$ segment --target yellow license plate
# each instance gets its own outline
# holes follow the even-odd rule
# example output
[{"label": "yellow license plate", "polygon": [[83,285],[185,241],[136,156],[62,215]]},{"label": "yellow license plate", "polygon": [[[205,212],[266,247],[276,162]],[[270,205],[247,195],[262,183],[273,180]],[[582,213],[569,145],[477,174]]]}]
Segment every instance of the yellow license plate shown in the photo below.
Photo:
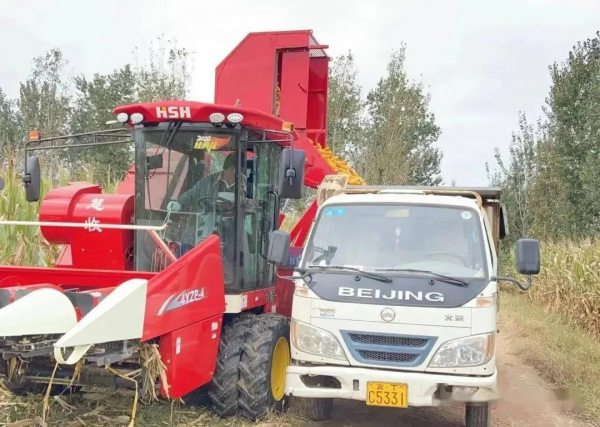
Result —
[{"label": "yellow license plate", "polygon": [[407,385],[405,384],[386,383],[376,382],[367,382],[367,392],[366,401],[367,405],[374,406],[394,407],[401,408],[406,408],[408,405],[407,401],[408,395]]}]

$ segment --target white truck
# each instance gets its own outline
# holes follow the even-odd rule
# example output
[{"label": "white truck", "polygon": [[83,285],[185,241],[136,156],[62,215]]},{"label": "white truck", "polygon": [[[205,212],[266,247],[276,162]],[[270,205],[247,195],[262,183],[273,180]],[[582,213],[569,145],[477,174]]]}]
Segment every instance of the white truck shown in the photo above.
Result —
[{"label": "white truck", "polygon": [[[526,291],[531,285],[531,276],[540,271],[540,250],[537,240],[521,239],[516,244],[517,271],[527,276],[527,284],[505,277],[498,277],[498,243],[507,230],[498,188],[348,186],[337,190],[332,197],[322,199],[299,264],[292,277],[295,285],[291,324],[291,363],[287,369],[285,394],[306,400],[311,418],[322,421],[329,417],[333,399],[350,399],[364,402],[368,405],[400,408],[464,403],[466,427],[490,426],[491,403],[498,399],[495,341],[499,304],[498,281],[511,281]],[[270,241],[269,260],[280,264],[287,256],[289,234],[276,230]]]}]

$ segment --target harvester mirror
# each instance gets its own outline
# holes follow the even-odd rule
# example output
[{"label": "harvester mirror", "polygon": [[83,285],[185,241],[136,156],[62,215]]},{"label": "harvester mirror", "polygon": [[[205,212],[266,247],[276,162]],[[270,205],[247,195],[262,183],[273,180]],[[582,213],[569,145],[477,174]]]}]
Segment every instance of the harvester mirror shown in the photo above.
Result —
[{"label": "harvester mirror", "polygon": [[5,182],[3,178],[1,176],[0,178],[0,192],[5,186]]},{"label": "harvester mirror", "polygon": [[271,233],[269,240],[269,244],[267,256],[267,260],[271,263],[279,265],[283,265],[287,263],[289,256],[290,240],[290,236],[287,232],[280,230],[276,230]]},{"label": "harvester mirror", "polygon": [[534,239],[519,239],[516,244],[515,251],[516,264],[517,270],[520,274],[529,275],[535,275],[539,274],[540,270],[541,259],[539,242]]},{"label": "harvester mirror", "polygon": [[300,199],[302,196],[302,191],[304,180],[304,173],[306,154],[304,150],[296,150],[289,148],[284,148],[282,152],[279,179],[279,195],[281,198],[292,199]]},{"label": "harvester mirror", "polygon": [[28,202],[35,202],[39,201],[40,195],[41,176],[40,171],[40,165],[39,158],[35,156],[31,157],[26,157],[26,169],[22,179],[25,186],[26,198]]}]

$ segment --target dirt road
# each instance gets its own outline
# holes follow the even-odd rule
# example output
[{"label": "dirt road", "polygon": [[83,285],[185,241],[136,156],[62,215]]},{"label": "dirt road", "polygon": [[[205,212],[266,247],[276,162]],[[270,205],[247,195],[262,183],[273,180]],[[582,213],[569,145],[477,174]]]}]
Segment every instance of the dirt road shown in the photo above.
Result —
[{"label": "dirt road", "polygon": [[[522,364],[514,351],[510,330],[504,327],[498,337],[498,368],[500,377],[499,384],[503,400],[496,403],[493,409],[493,427],[587,427],[592,425],[578,420],[568,415],[569,402],[559,399],[534,368]],[[345,401],[337,401],[334,406],[331,420],[326,423],[312,423],[312,427],[385,427],[389,426],[416,427],[464,427],[464,409],[451,407],[439,408],[412,408],[405,410],[392,410],[368,407],[361,402]]]}]

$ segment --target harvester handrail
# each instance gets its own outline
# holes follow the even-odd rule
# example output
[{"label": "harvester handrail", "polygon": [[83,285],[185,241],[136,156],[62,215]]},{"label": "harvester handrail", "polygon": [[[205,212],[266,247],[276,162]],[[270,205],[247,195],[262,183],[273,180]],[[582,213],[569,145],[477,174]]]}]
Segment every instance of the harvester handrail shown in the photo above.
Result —
[{"label": "harvester handrail", "polygon": [[29,221],[0,220],[0,225],[27,226],[54,227],[86,228],[101,229],[139,230],[164,231],[169,225],[169,223],[165,223],[159,226],[136,225],[118,224],[87,223],[61,222],[51,222]]}]

